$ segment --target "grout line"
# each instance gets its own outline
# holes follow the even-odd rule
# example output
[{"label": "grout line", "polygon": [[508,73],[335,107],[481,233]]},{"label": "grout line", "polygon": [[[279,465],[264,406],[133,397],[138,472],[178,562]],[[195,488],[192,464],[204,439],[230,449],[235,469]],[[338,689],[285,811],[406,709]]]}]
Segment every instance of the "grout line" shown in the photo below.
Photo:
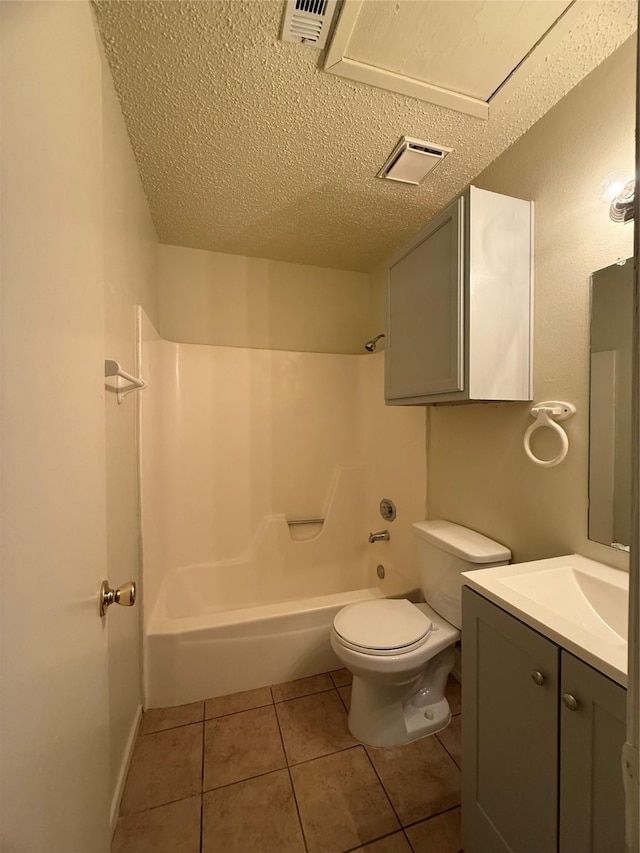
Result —
[{"label": "grout line", "polygon": [[182,723],[164,728],[156,730],[143,733],[140,733],[139,737],[144,738],[148,737],[152,735],[156,735],[175,730],[175,729],[180,728],[184,728],[193,725],[200,725],[207,721],[203,718],[202,720],[194,721],[187,723]]},{"label": "grout line", "polygon": [[457,809],[461,809],[461,802],[459,804],[443,809],[430,815],[411,822],[402,827],[403,830],[405,830],[429,821],[433,819],[454,811]]},{"label": "grout line", "polygon": [[[377,844],[379,841],[397,834],[403,834],[402,828],[396,829],[391,832],[385,834],[374,838],[368,841],[364,842],[364,845],[369,846],[367,845]],[[350,848],[343,853],[353,853],[362,849],[363,845],[361,842],[358,846]],[[411,847],[410,842],[409,845]]]},{"label": "grout line", "polygon": [[350,685],[344,685],[340,688],[336,687],[335,689],[337,693],[342,706],[344,709],[348,717],[349,712],[349,708],[347,706],[339,690],[346,686],[352,686]]},{"label": "grout line", "polygon": [[290,767],[298,767],[326,757],[360,747],[364,748],[362,744],[357,743],[309,758],[302,761],[294,762],[290,762],[285,747],[279,718],[276,711],[275,715],[279,734],[283,749],[285,764],[281,767],[272,769],[241,779],[208,789],[202,791],[207,793],[264,776],[282,769],[287,769]]},{"label": "grout line", "polygon": [[340,748],[302,761],[289,764],[290,767],[299,767],[312,762],[348,751],[352,749],[356,749],[364,745],[358,742],[349,746]]},{"label": "grout line", "polygon": [[196,792],[185,797],[180,797],[176,799],[154,805],[148,808],[138,810],[119,815],[119,819],[128,818],[137,815],[143,814],[150,811],[167,806],[189,799],[200,796],[202,795]]},{"label": "grout line", "polygon": [[308,847],[301,815],[292,775],[287,756],[283,737],[277,712],[275,714],[280,738],[285,759],[287,765],[286,769],[288,774],[295,805],[300,827],[305,853],[308,853]]},{"label": "grout line", "polygon": [[273,702],[244,709],[237,711],[233,711],[226,713],[217,715],[210,717],[205,717],[204,722],[206,722],[240,714],[264,708],[274,707],[274,703]]},{"label": "grout line", "polygon": [[[459,764],[444,742],[440,739],[439,735],[441,731],[445,731],[448,726],[438,732],[436,732],[435,735],[438,742],[442,747],[461,773],[462,771],[461,763]],[[454,716],[460,716],[459,714]]]},{"label": "grout line", "polygon": [[280,700],[279,701],[274,699],[274,704],[277,705],[285,704],[288,702],[296,701],[303,698],[308,698],[312,696],[315,696],[330,692],[336,689],[334,685],[329,688],[324,688],[321,690],[308,693],[286,699]]},{"label": "grout line", "polygon": [[269,770],[244,778],[235,780],[209,789],[203,790],[203,793],[210,793],[227,788],[263,777],[279,771],[287,769],[287,765],[285,764],[280,767],[273,768]]},{"label": "grout line", "polygon": [[440,744],[459,771],[462,772],[461,764],[458,764],[458,762],[444,743],[440,739],[436,732],[436,737],[439,744]]},{"label": "grout line", "polygon": [[373,770],[375,775],[378,780],[395,816],[398,821],[400,829],[404,829],[403,824],[380,775],[365,745],[363,744],[363,749],[368,760]]},{"label": "grout line", "polygon": [[196,793],[185,797],[180,797],[178,799],[152,806],[148,808],[125,814],[121,814],[118,819],[120,820],[149,812],[180,802],[198,797],[200,795]]}]

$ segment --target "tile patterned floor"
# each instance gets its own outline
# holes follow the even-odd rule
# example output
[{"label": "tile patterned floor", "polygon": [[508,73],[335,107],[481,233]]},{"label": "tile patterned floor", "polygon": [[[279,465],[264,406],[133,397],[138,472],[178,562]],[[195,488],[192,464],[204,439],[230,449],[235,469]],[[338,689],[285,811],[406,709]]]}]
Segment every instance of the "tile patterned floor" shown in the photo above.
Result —
[{"label": "tile patterned floor", "polygon": [[122,801],[111,853],[357,853],[460,853],[460,685],[451,678],[446,688],[453,716],[450,726],[439,734],[399,747],[384,750],[361,746],[350,734],[347,725],[351,676],[344,670],[174,708],[150,710],[143,717]]}]

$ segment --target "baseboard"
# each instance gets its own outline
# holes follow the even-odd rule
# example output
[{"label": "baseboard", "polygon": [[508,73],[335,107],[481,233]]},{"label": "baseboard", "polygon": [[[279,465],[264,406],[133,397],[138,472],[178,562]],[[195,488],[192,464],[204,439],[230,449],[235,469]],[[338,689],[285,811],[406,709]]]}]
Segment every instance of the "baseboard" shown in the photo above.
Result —
[{"label": "baseboard", "polygon": [[124,790],[128,772],[132,757],[138,731],[142,716],[142,705],[139,705],[134,716],[118,776],[117,783],[112,797],[110,815],[110,824],[112,836],[115,831],[119,814],[120,804]]}]

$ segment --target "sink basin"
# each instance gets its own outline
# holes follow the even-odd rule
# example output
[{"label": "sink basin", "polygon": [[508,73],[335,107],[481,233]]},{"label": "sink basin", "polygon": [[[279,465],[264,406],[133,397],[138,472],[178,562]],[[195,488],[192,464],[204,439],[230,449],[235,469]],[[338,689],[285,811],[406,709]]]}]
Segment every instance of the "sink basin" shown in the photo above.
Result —
[{"label": "sink basin", "polygon": [[[570,565],[565,566],[524,572],[500,578],[500,583],[526,596],[564,618],[573,620],[582,628],[606,640],[612,630],[619,639],[627,640],[628,626],[627,610],[628,606],[628,577],[626,588],[620,585],[620,578],[601,578]],[[624,574],[612,569],[618,575]]]},{"label": "sink basin", "polygon": [[471,571],[463,574],[466,584],[620,683],[626,686],[627,664],[628,608],[628,577],[627,573],[577,555]]}]

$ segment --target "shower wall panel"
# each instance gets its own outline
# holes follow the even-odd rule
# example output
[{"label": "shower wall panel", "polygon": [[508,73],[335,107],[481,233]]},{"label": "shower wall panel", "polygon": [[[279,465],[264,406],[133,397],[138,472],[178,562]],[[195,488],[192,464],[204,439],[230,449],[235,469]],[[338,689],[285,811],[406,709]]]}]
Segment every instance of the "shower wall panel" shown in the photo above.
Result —
[{"label": "shower wall panel", "polygon": [[[266,576],[280,576],[286,561],[297,560],[300,572],[316,573],[335,565],[365,566],[374,553],[380,562],[394,564],[405,576],[414,577],[410,523],[424,517],[425,491],[424,409],[385,408],[383,398],[383,353],[358,356],[181,344],[161,340],[146,317],[143,324],[143,374],[151,386],[141,395],[143,536],[145,576],[145,611],[149,617],[166,571],[183,566],[222,564],[230,571],[258,560]],[[396,502],[399,517],[389,525],[380,518],[377,505],[384,496]],[[392,541],[368,545],[368,532],[389,526]],[[285,526],[282,521],[307,518],[326,518],[325,525]]]}]

